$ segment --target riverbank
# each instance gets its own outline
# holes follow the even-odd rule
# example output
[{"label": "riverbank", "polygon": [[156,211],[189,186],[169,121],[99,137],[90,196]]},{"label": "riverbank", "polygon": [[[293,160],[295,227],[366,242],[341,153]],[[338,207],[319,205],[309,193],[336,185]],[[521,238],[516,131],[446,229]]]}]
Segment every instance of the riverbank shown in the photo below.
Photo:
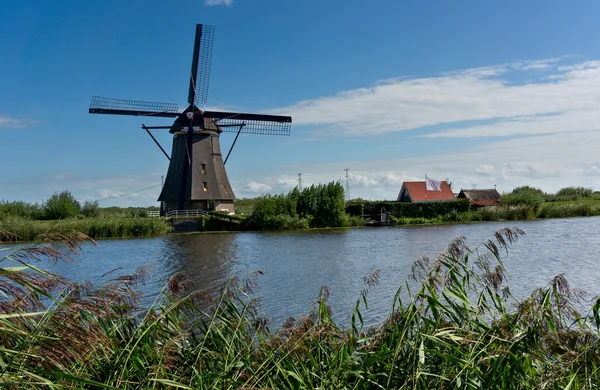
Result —
[{"label": "riverbank", "polygon": [[20,218],[5,218],[0,221],[0,231],[9,231],[15,235],[14,241],[33,241],[45,235],[52,234],[60,234],[67,235],[74,232],[82,233],[93,239],[112,238],[145,237],[150,237],[170,233],[173,228],[162,218],[145,218],[116,217],[112,218],[93,218],[53,220],[45,221],[35,220],[31,220]]},{"label": "riverbank", "polygon": [[[394,209],[400,204],[393,202],[365,202],[360,210],[369,212],[386,208],[388,217],[396,226],[425,225],[435,225],[503,221],[526,221],[542,219],[594,216],[600,215],[600,200],[596,199],[543,202],[539,205],[499,205],[471,209],[463,204],[453,210],[451,202],[445,202],[443,211],[421,212],[422,217],[418,212],[409,213],[413,216],[402,216],[404,212]],[[163,218],[135,217],[101,217],[75,218],[56,220],[37,220],[15,217],[6,217],[0,220],[0,230],[13,232],[17,241],[32,241],[45,234],[67,234],[71,232],[80,232],[94,239],[113,238],[148,237],[162,235],[174,232],[173,225]],[[287,230],[312,229],[309,220],[298,216],[280,215],[269,215],[262,217],[258,223],[249,216],[231,216],[213,211],[210,215],[188,220],[188,230],[209,231]],[[369,218],[349,214],[337,220],[342,226],[334,227],[353,227],[364,226],[369,222]],[[380,215],[372,213],[368,215],[377,220]],[[356,208],[348,206],[347,210],[356,212]],[[469,211],[455,211],[464,209]]]},{"label": "riverbank", "polygon": [[[365,329],[365,308],[372,288],[380,281],[377,270],[367,277],[362,291],[357,293],[356,305],[348,326],[342,327],[333,321],[326,288],[322,289],[309,315],[289,319],[279,328],[260,315],[261,310],[251,291],[255,280],[231,280],[216,294],[198,292],[180,273],[170,278],[161,297],[150,310],[140,308],[134,292],[136,284],[145,278],[143,270],[128,278],[120,277],[96,289],[79,287],[52,275],[40,274],[27,279],[28,272],[11,267],[5,251],[0,261],[8,271],[0,277],[0,284],[12,284],[0,313],[3,369],[0,373],[0,382],[31,388],[58,386],[76,388],[306,388],[409,388],[417,389],[472,388],[500,389],[590,388],[600,380],[600,344],[598,327],[600,301],[596,300],[588,317],[575,311],[579,295],[561,275],[517,304],[509,292],[501,257],[523,234],[517,229],[502,229],[489,241],[470,251],[460,238],[451,242],[444,256],[415,263],[413,276],[419,287],[410,292],[397,293],[387,318],[377,326]],[[8,256],[23,262],[35,263],[35,258],[61,243]],[[49,307],[40,301],[39,292],[64,291]]]},{"label": "riverbank", "polygon": [[[545,202],[539,205],[501,205],[481,207],[464,211],[451,210],[450,212],[426,216],[403,216],[403,212],[395,211],[393,202],[372,202],[368,210],[379,210],[386,207],[388,217],[398,225],[442,224],[499,221],[526,221],[542,219],[596,216],[600,215],[600,200],[594,199],[580,200],[553,202]],[[373,213],[376,219],[378,214]]]}]

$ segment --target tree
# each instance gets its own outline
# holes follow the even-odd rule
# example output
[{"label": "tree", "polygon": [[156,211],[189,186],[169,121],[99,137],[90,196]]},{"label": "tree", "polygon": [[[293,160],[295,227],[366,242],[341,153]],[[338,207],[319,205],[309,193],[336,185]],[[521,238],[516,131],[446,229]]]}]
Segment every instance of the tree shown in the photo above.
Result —
[{"label": "tree", "polygon": [[99,205],[98,201],[85,201],[81,209],[81,213],[85,216],[89,218],[94,218],[99,216]]},{"label": "tree", "polygon": [[587,197],[591,197],[593,193],[593,190],[588,188],[569,186],[571,187],[566,187],[559,190],[556,195],[559,196],[584,197],[585,198]]},{"label": "tree", "polygon": [[529,186],[516,187],[510,194],[502,195],[500,200],[502,204],[509,205],[526,205],[531,206],[535,208],[545,201],[545,193],[540,189]]},{"label": "tree", "polygon": [[54,193],[44,204],[45,215],[46,219],[63,219],[75,217],[81,212],[81,205],[73,196],[69,191],[66,190],[60,193]]}]

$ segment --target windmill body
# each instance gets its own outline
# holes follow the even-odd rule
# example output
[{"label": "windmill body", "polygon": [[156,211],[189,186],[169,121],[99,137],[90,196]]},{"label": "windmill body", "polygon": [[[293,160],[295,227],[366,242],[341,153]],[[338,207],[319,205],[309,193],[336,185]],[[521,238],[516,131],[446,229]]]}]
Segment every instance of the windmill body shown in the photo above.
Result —
[{"label": "windmill body", "polygon": [[[171,126],[142,126],[157,144],[170,161],[166,179],[158,199],[161,203],[162,214],[175,210],[212,210],[234,212],[234,204],[235,196],[226,173],[225,164],[240,134],[279,135],[290,135],[291,117],[286,116],[210,111],[202,111],[197,107],[202,104],[206,104],[214,33],[214,27],[198,24],[196,30],[188,99],[189,107],[181,113],[176,104],[126,100],[100,97],[93,97],[89,113],[165,117],[177,118]],[[169,129],[173,136],[172,150],[170,157],[149,130],[153,129]],[[224,160],[220,148],[220,137],[223,132],[234,132],[236,136],[227,155]]]},{"label": "windmill body", "polygon": [[[192,210],[200,210],[233,211],[235,197],[227,176],[220,147],[220,135],[222,131],[213,123],[205,119],[206,125],[203,129],[198,129],[193,131],[191,147],[191,163],[188,169],[186,181],[188,185],[185,191],[185,209]],[[182,171],[188,160],[187,147],[187,140],[188,134],[187,130],[172,129],[173,137],[173,143],[169,167],[163,188],[158,199],[162,203],[164,212],[179,210],[179,200],[181,193],[181,183]]]}]

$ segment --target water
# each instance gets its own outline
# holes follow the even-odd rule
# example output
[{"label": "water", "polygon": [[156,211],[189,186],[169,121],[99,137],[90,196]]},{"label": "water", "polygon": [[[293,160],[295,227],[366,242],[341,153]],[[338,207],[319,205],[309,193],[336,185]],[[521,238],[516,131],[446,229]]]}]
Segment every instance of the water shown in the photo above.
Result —
[{"label": "water", "polygon": [[534,288],[544,286],[557,274],[564,273],[572,286],[584,289],[592,296],[600,294],[600,265],[596,256],[600,251],[600,237],[596,233],[600,227],[600,217],[591,217],[523,222],[505,222],[464,225],[370,228],[329,230],[175,235],[148,239],[101,240],[98,247],[86,244],[84,254],[76,258],[77,264],[56,264],[51,270],[75,280],[89,280],[97,284],[107,279],[106,272],[116,269],[110,276],[129,273],[144,265],[150,267],[151,276],[144,289],[144,304],[151,304],[169,276],[180,271],[187,275],[198,289],[214,291],[233,275],[244,276],[256,270],[261,270],[255,295],[262,298],[262,308],[276,326],[289,316],[307,315],[324,284],[329,288],[334,317],[338,321],[348,323],[349,317],[363,286],[363,279],[376,269],[381,269],[380,284],[369,291],[368,322],[372,324],[382,320],[389,311],[393,297],[399,287],[405,283],[413,261],[422,256],[436,256],[455,236],[466,236],[469,244],[474,246],[491,237],[496,230],[503,227],[517,226],[527,233],[505,258],[511,290],[518,298],[528,295]]}]

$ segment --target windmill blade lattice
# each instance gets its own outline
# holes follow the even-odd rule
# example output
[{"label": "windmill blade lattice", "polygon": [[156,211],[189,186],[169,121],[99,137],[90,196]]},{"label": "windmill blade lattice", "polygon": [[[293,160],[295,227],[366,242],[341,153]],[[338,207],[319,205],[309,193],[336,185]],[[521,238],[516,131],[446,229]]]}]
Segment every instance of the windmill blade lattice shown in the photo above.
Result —
[{"label": "windmill blade lattice", "polygon": [[286,116],[241,113],[221,112],[212,112],[208,111],[204,113],[204,117],[212,119],[223,132],[230,132],[235,133],[263,135],[278,135],[289,136],[292,122],[291,117]]},{"label": "windmill blade lattice", "polygon": [[213,44],[215,27],[210,25],[197,25],[192,64],[189,93],[188,96],[188,103],[193,104],[200,108],[205,106],[207,101],[211,66]]},{"label": "windmill blade lattice", "polygon": [[175,117],[179,115],[178,105],[175,103],[165,103],[142,101],[109,98],[96,96],[93,96],[90,105],[89,112],[99,114],[114,114],[140,116],[145,115],[149,116],[170,117]]}]

